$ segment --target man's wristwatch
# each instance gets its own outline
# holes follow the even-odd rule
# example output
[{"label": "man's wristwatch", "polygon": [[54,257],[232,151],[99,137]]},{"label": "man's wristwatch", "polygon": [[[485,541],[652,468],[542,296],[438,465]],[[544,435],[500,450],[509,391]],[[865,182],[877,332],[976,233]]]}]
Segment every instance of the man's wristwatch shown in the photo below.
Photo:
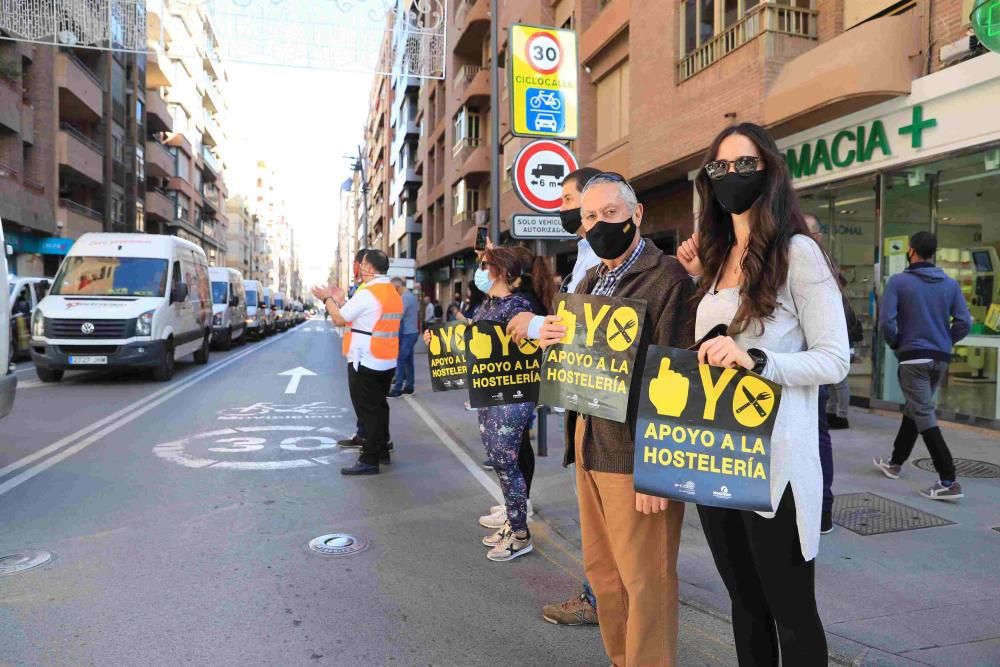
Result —
[{"label": "man's wristwatch", "polygon": [[755,348],[751,348],[747,350],[747,354],[753,359],[754,365],[751,370],[756,374],[761,374],[767,363],[767,356],[762,350]]}]

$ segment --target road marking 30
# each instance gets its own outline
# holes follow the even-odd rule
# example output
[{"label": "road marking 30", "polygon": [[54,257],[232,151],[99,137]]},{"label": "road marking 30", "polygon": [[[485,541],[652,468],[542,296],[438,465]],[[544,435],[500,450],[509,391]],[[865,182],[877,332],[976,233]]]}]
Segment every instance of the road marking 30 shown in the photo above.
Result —
[{"label": "road marking 30", "polygon": [[[295,425],[275,425],[271,426],[248,426],[213,430],[189,436],[173,441],[156,445],[152,452],[162,459],[187,468],[264,471],[303,468],[325,465],[340,459],[342,455],[351,453],[339,448],[335,437],[330,436],[336,432],[333,428]],[[222,454],[250,454],[263,451],[269,443],[266,437],[244,436],[240,434],[264,434],[273,432],[281,433],[285,435],[278,445],[278,451],[298,454],[301,458],[269,460],[227,460],[207,457]],[[302,458],[302,452],[316,453],[335,450],[335,453],[312,457],[307,454]],[[193,443],[204,448],[205,456],[190,450]],[[202,445],[201,442],[215,438],[213,442]],[[288,433],[297,432],[297,436]],[[211,444],[223,446],[207,446]]]}]

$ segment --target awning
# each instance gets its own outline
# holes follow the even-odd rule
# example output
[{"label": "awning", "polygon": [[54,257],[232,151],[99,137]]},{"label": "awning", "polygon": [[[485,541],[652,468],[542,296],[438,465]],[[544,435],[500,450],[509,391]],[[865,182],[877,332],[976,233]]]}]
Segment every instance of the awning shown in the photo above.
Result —
[{"label": "awning", "polygon": [[864,23],[786,63],[768,92],[764,104],[764,123],[779,136],[785,136],[911,92],[912,80],[920,74],[924,49],[919,17],[914,10],[901,15],[884,17]]}]

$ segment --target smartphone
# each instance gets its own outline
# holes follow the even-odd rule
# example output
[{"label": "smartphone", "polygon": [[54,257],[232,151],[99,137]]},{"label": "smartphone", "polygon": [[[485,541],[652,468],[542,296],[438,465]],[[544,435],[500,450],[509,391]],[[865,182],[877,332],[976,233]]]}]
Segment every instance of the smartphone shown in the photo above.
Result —
[{"label": "smartphone", "polygon": [[487,247],[488,233],[488,226],[479,226],[477,229],[474,247],[475,251],[485,251]]}]

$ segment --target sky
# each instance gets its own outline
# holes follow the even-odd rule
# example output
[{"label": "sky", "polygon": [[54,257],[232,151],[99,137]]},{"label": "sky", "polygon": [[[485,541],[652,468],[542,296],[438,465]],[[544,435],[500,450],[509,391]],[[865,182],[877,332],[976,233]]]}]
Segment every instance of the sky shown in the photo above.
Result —
[{"label": "sky", "polygon": [[257,161],[264,160],[273,166],[286,203],[287,217],[294,227],[296,243],[302,254],[301,265],[304,284],[308,286],[325,283],[334,255],[337,233],[340,185],[351,175],[349,160],[344,156],[355,155],[363,133],[373,75],[330,71],[229,63],[230,84],[226,95],[230,114],[225,122],[228,130],[227,184],[231,195],[240,193],[252,184]]}]

